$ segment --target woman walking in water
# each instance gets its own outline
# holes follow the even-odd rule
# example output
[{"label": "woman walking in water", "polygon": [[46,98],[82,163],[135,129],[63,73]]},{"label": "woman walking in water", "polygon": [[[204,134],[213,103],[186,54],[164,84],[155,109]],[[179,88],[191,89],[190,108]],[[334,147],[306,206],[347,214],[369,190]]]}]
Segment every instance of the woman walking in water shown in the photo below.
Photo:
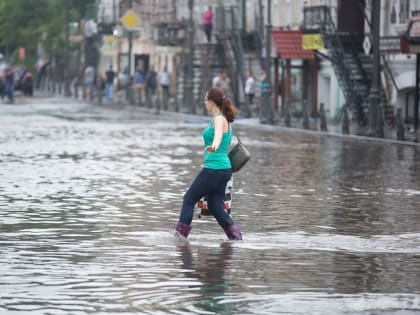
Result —
[{"label": "woman walking in water", "polygon": [[213,215],[226,234],[229,240],[241,240],[242,236],[239,227],[235,224],[230,216],[223,208],[226,184],[230,179],[232,175],[231,164],[228,155],[228,150],[232,137],[232,123],[235,117],[235,109],[230,99],[226,97],[221,89],[217,88],[212,88],[206,93],[204,102],[207,110],[212,115],[212,120],[202,133],[204,144],[204,166],[191,185],[184,197],[179,221],[176,227],[176,235],[187,238],[191,230],[191,224],[196,203],[204,196],[208,196],[208,207],[213,210]]}]

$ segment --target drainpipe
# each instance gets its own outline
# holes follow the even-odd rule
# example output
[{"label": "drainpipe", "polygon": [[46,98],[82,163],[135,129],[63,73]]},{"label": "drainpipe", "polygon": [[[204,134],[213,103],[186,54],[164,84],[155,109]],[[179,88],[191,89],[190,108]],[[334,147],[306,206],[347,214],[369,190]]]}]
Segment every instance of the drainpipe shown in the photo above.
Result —
[{"label": "drainpipe", "polygon": [[267,0],[267,21],[265,38],[266,40],[265,59],[266,81],[266,85],[264,88],[263,93],[262,108],[262,112],[260,118],[260,122],[263,124],[273,124],[272,94],[271,69],[271,33],[272,29],[271,20],[271,0]]},{"label": "drainpipe", "polygon": [[380,85],[380,52],[379,47],[380,25],[380,10],[381,0],[372,0],[372,34],[373,40],[372,47],[373,57],[373,61],[372,82],[370,94],[369,115],[369,134],[373,136],[383,138],[384,136],[381,102],[379,89]]},{"label": "drainpipe", "polygon": [[69,2],[68,0],[64,0],[65,2],[65,17],[64,15],[65,21],[65,41],[64,62],[64,94],[67,98],[71,96],[70,86],[69,65],[69,15],[68,13],[70,9],[69,6]]},{"label": "drainpipe", "polygon": [[187,32],[188,36],[188,50],[187,73],[187,77],[185,93],[184,98],[184,102],[187,106],[189,113],[195,114],[195,106],[193,98],[194,98],[193,93],[193,67],[194,49],[193,36],[194,32],[193,27],[193,7],[194,3],[193,0],[189,0],[188,3],[189,13],[188,28]]}]

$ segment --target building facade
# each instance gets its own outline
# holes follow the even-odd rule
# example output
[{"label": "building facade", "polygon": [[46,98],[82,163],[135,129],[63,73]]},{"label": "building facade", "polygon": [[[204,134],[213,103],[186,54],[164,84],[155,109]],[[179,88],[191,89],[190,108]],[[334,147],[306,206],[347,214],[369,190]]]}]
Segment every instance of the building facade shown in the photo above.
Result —
[{"label": "building facade", "polygon": [[[264,34],[268,13],[274,30],[304,31],[304,13],[307,8],[323,6],[328,8],[331,19],[338,34],[352,33],[355,37],[351,40],[359,45],[359,55],[363,55],[364,39],[370,35],[371,0],[249,0],[245,1],[235,0],[226,1],[156,0],[99,0],[98,5],[98,22],[114,23],[112,34],[103,34],[99,71],[104,71],[111,63],[120,71],[128,66],[128,58],[131,58],[131,74],[137,67],[146,72],[151,65],[158,70],[166,66],[172,74],[180,73],[182,65],[181,55],[187,50],[188,28],[191,8],[192,10],[194,44],[205,43],[205,38],[202,29],[202,14],[211,5],[215,13],[214,30],[228,21],[225,16],[221,19],[217,14],[219,7],[235,7],[239,17],[239,29],[244,34],[253,34],[259,31],[261,41],[265,38]],[[407,108],[407,114],[413,101],[415,56],[411,54],[402,54],[398,49],[398,39],[405,30],[411,17],[420,11],[420,0],[394,0],[381,2],[381,23],[380,36],[388,39],[381,40],[382,70],[382,86],[390,106]],[[323,103],[329,117],[335,117],[348,98],[348,94],[341,81],[328,47],[318,50],[313,61],[290,57],[290,74],[285,73],[288,61],[281,56],[281,52],[274,51],[273,65],[278,64],[272,76],[279,78],[279,84],[284,84],[286,74],[290,83],[289,97],[291,102],[300,103],[305,99],[313,103],[312,112],[316,111],[318,104]],[[128,56],[129,47],[127,33],[118,21],[129,8],[130,4],[140,18],[138,29],[134,32],[131,55]],[[277,91],[280,107],[284,104],[284,87],[278,87]],[[367,48],[364,53],[368,56],[371,52]],[[308,88],[308,92],[302,93],[302,89]],[[255,54],[266,54],[256,50]],[[251,59],[248,54],[246,58]]]}]

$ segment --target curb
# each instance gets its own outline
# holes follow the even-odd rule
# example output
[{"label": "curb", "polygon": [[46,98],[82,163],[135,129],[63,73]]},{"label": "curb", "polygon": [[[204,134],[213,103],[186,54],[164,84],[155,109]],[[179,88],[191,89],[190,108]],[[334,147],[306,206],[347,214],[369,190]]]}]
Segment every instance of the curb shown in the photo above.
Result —
[{"label": "curb", "polygon": [[[344,134],[330,131],[310,130],[294,127],[288,127],[277,125],[271,125],[261,124],[257,118],[239,118],[234,122],[238,126],[245,126],[254,128],[258,130],[264,130],[274,132],[298,133],[303,134],[317,136],[326,136],[353,140],[385,143],[418,147],[420,147],[420,143],[412,141],[404,141],[387,138],[379,138],[360,135]],[[139,107],[138,105],[131,105],[123,103],[118,103],[100,104],[70,98],[59,95],[53,95],[44,97],[40,96],[36,98],[36,102],[43,99],[51,101],[51,99],[62,100],[66,103],[76,102],[85,104],[89,106],[105,108],[111,110],[119,110],[128,109],[146,113],[149,114],[153,114],[154,108]],[[154,116],[159,117],[179,117],[185,122],[189,120],[192,122],[203,123],[208,123],[211,117],[198,114],[192,114],[179,112],[160,110],[160,114]]]}]

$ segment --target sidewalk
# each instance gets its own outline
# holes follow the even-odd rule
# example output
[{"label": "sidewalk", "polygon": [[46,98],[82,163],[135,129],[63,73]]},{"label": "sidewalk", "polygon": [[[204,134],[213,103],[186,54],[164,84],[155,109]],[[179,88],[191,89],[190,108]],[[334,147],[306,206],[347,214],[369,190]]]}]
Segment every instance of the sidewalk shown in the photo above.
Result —
[{"label": "sidewalk", "polygon": [[[315,119],[311,118],[309,124],[309,129],[304,129],[302,119],[292,118],[291,127],[286,127],[285,122],[283,117],[279,117],[279,121],[273,125],[261,124],[259,118],[254,114],[252,118],[244,118],[239,111],[235,123],[239,125],[248,125],[259,128],[263,128],[276,129],[289,132],[300,132],[342,137],[375,141],[385,141],[395,143],[414,145],[419,145],[420,134],[419,129],[416,134],[405,129],[405,140],[403,141],[397,140],[397,132],[396,128],[390,126],[384,125],[384,138],[373,137],[368,134],[369,132],[368,128],[359,127],[356,121],[350,120],[349,127],[350,133],[347,135],[342,133],[342,123],[336,123],[332,120],[327,121],[327,131],[321,131],[320,126],[320,119]],[[175,115],[184,120],[194,121],[209,120],[211,117],[203,115],[201,110],[196,110],[196,114],[191,114],[180,111],[180,112],[170,111],[172,110],[165,111],[160,108],[160,115],[169,116]],[[131,105],[123,101],[120,103],[109,103],[104,99],[102,104],[93,104],[95,105],[120,110],[126,108],[143,110],[151,114],[155,111],[155,106],[149,108],[136,105]]]},{"label": "sidewalk", "polygon": [[[355,121],[350,121],[349,128],[350,134],[347,135],[342,133],[342,124],[331,121],[327,122],[327,131],[320,131],[320,120],[311,118],[309,122],[309,129],[304,129],[302,119],[292,119],[291,123],[291,127],[286,127],[284,118],[280,117],[278,122],[273,125],[265,124],[261,124],[259,118],[254,115],[252,118],[244,118],[239,112],[235,120],[235,124],[266,130],[278,130],[284,132],[297,132],[321,135],[374,141],[378,141],[410,145],[420,146],[420,143],[416,142],[416,134],[407,130],[405,132],[405,141],[401,141],[397,140],[396,129],[384,124],[384,138],[370,137],[367,128],[360,128]],[[104,100],[101,105],[96,102],[89,102],[78,99],[66,97],[59,95],[50,95],[38,92],[34,98],[26,98],[24,103],[28,104],[33,103],[42,103],[42,99],[47,103],[51,104],[53,100],[68,104],[73,102],[92,106],[92,109],[105,108],[114,111],[119,111],[119,117],[122,111],[129,110],[127,119],[135,119],[141,114],[153,115],[162,119],[181,120],[196,123],[207,122],[211,118],[202,114],[202,111],[198,110],[196,114],[190,114],[181,111],[177,112],[169,110],[165,111],[161,107],[159,116],[155,114],[155,107],[149,108],[136,105],[131,105],[124,102],[119,103],[113,102],[111,103]],[[417,139],[420,139],[420,134],[417,130]]]},{"label": "sidewalk", "polygon": [[415,133],[405,129],[405,140],[403,141],[397,140],[397,133],[396,129],[386,125],[384,127],[384,138],[372,137],[368,135],[369,131],[367,127],[365,128],[359,127],[356,121],[350,121],[349,126],[350,134],[344,134],[342,131],[342,124],[331,121],[327,121],[327,131],[321,131],[320,124],[320,120],[311,118],[309,124],[309,129],[304,129],[302,119],[292,119],[291,127],[287,127],[283,118],[280,117],[280,120],[274,125],[261,124],[259,118],[242,118],[239,116],[235,122],[239,124],[252,125],[270,129],[275,128],[284,131],[309,133],[322,135],[360,139],[375,141],[383,141],[402,144],[416,145],[420,146],[417,139],[420,139],[420,132],[417,130],[417,138]]}]

